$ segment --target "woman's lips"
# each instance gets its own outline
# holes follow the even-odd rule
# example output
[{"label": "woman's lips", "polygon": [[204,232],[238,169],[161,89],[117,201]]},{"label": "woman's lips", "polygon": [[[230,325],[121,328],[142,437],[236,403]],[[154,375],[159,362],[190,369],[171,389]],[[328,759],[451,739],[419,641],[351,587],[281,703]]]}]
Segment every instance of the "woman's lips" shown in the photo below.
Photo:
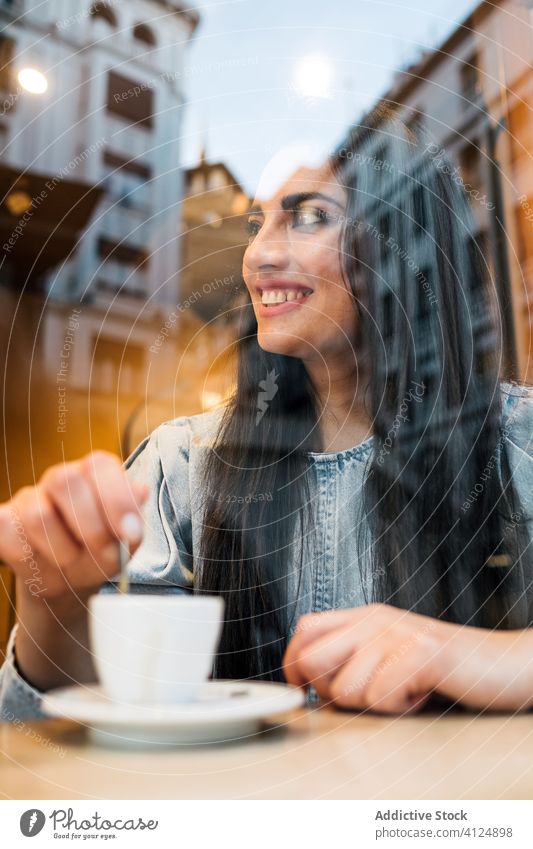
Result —
[{"label": "woman's lips", "polygon": [[267,306],[259,302],[258,307],[258,314],[262,317],[273,317],[298,308],[308,301],[310,297],[312,297],[313,291],[309,294],[296,300],[288,301],[278,304]]}]

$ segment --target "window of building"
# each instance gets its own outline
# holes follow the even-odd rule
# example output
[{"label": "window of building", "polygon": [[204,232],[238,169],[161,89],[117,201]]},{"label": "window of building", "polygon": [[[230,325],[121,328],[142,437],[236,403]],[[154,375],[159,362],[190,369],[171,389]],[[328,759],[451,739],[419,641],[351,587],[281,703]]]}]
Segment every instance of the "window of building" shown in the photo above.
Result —
[{"label": "window of building", "polygon": [[398,401],[398,377],[394,374],[390,374],[386,379],[385,385],[384,400],[386,407],[389,411],[397,409]]},{"label": "window of building", "polygon": [[107,259],[135,267],[146,266],[149,261],[149,254],[144,248],[131,245],[125,242],[117,242],[106,237],[100,237],[98,240],[98,254],[101,259]]},{"label": "window of building", "polygon": [[139,377],[143,374],[145,355],[143,347],[101,335],[93,338],[92,370],[91,381],[95,391],[110,393],[115,392],[118,388],[123,393],[134,394],[139,384]]},{"label": "window of building", "polygon": [[387,211],[380,216],[378,223],[378,231],[377,238],[379,239],[380,251],[383,260],[388,255],[388,249],[387,242],[390,236],[390,217]]},{"label": "window of building", "polygon": [[8,128],[5,124],[0,124],[0,156],[3,155],[7,146],[9,133],[8,132]]},{"label": "window of building", "polygon": [[469,281],[470,288],[480,296],[485,289],[491,265],[491,259],[489,249],[489,241],[486,231],[480,231],[467,239],[467,248],[469,255]]},{"label": "window of building", "polygon": [[133,31],[133,35],[135,39],[146,44],[150,46],[156,46],[156,39],[153,31],[150,27],[145,24],[139,23],[134,27]]},{"label": "window of building", "polygon": [[[13,61],[15,49],[15,40],[0,34],[0,91],[3,93],[11,93],[15,91],[13,72]],[[3,110],[7,112],[5,104],[2,104]]]},{"label": "window of building", "polygon": [[119,116],[129,123],[149,129],[153,127],[154,97],[154,91],[148,84],[144,84],[123,76],[111,70],[108,76],[107,111]]},{"label": "window of building", "polygon": [[189,193],[193,195],[199,194],[205,191],[205,178],[203,173],[199,172],[193,174],[190,184]]},{"label": "window of building", "polygon": [[394,306],[393,301],[393,293],[388,289],[384,294],[382,299],[383,313],[383,331],[385,339],[390,339],[393,332],[393,310]]},{"label": "window of building", "polygon": [[462,177],[465,183],[470,185],[475,188],[479,187],[481,183],[481,176],[480,172],[481,158],[480,144],[479,140],[473,140],[465,145],[459,152],[459,163]]},{"label": "window of building", "polygon": [[409,132],[416,140],[420,140],[424,129],[424,114],[422,110],[418,109],[414,109],[410,114],[410,116],[406,122],[407,127]]},{"label": "window of building", "polygon": [[100,18],[105,20],[113,27],[118,27],[118,22],[116,16],[112,9],[104,2],[97,2],[92,7],[90,11],[90,16],[93,18]]},{"label": "window of building", "polygon": [[[498,367],[498,360],[495,351],[489,347],[488,349],[477,349],[475,353],[475,369],[478,375],[482,376],[495,374],[494,372]],[[484,344],[491,341],[486,337],[486,334],[478,334],[477,345]]]},{"label": "window of building", "polygon": [[476,101],[480,93],[480,88],[479,73],[478,69],[479,65],[479,58],[477,53],[472,53],[462,64],[460,70],[460,75],[461,93],[464,99],[464,107],[468,108],[469,104]]},{"label": "window of building", "polygon": [[383,168],[383,164],[386,163],[387,157],[387,145],[383,143],[376,147],[372,154],[372,166],[378,168],[378,169]]},{"label": "window of building", "polygon": [[428,320],[430,304],[429,300],[432,292],[431,280],[432,276],[430,267],[422,267],[414,282],[417,288],[418,306],[417,314],[418,316],[418,320],[422,322]]},{"label": "window of building", "polygon": [[427,221],[425,199],[425,191],[423,185],[415,185],[415,186],[412,192],[412,207],[413,223],[415,232],[422,233],[427,229]]},{"label": "window of building", "polygon": [[112,169],[112,173],[108,173],[102,180],[102,184],[110,198],[124,208],[129,208],[146,211],[150,203],[150,197],[149,193],[152,170],[150,166],[136,158],[131,160],[107,148],[103,154],[103,166]]},{"label": "window of building", "polygon": [[147,181],[151,179],[152,171],[150,166],[136,159],[129,159],[106,148],[103,155],[103,163],[115,169],[120,169],[142,178]]},{"label": "window of building", "polygon": [[508,116],[508,137],[510,141],[513,161],[523,158],[525,160],[529,161],[533,147],[533,113],[531,103],[520,99],[509,111]]},{"label": "window of building", "polygon": [[518,238],[518,252],[519,260],[522,265],[533,268],[533,236],[532,232],[533,212],[533,194],[528,197],[522,197],[515,208],[515,214],[517,226]]},{"label": "window of building", "polygon": [[209,189],[215,190],[220,188],[224,188],[227,184],[227,179],[225,173],[222,169],[218,168],[213,170],[209,176],[208,185]]}]

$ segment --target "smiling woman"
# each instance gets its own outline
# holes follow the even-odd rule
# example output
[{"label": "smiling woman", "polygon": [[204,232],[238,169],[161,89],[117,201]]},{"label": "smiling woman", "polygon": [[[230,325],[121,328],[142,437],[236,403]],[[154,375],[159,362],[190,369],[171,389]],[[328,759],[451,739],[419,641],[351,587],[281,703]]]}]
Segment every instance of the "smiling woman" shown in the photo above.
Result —
[{"label": "smiling woman", "polygon": [[[9,504],[0,508],[0,552],[18,575],[21,628],[13,636],[2,680],[2,703],[15,712],[38,710],[40,691],[68,680],[89,681],[94,673],[87,654],[86,599],[95,589],[112,590],[117,580],[112,543],[143,511],[144,535],[128,567],[133,591],[213,593],[225,599],[225,623],[213,674],[221,678],[287,679],[341,705],[398,711],[418,709],[433,690],[475,706],[524,707],[533,700],[533,684],[522,670],[531,642],[527,629],[532,623],[533,573],[531,547],[533,393],[502,375],[492,293],[472,232],[471,218],[463,192],[432,159],[429,148],[388,114],[379,114],[374,127],[355,130],[323,165],[299,165],[274,191],[255,200],[248,218],[248,243],[242,266],[248,297],[241,309],[236,390],[226,406],[212,413],[176,419],[160,426],[126,459],[126,475],[113,457],[92,455],[62,469],[49,469],[40,485],[13,498],[19,516],[28,518],[27,534],[47,586],[48,610],[28,594],[17,538],[8,521]],[[506,671],[512,671],[514,686],[507,687]],[[378,136],[380,157],[370,152]]]},{"label": "smiling woman", "polygon": [[[249,243],[242,266],[250,300],[239,341],[239,371],[236,396],[226,411],[217,442],[206,463],[206,477],[222,491],[272,489],[274,502],[238,511],[207,503],[198,584],[205,591],[224,593],[227,604],[227,622],[217,666],[220,675],[279,675],[282,650],[302,612],[379,601],[458,623],[507,628],[531,624],[531,553],[529,543],[531,461],[522,481],[510,467],[504,419],[520,416],[519,444],[527,446],[533,417],[531,392],[500,383],[490,288],[484,285],[483,260],[473,243],[470,213],[463,193],[433,162],[426,147],[390,116],[381,114],[379,136],[388,138],[386,172],[367,151],[378,131],[354,132],[322,168],[300,168],[268,199],[252,207],[248,221]],[[278,379],[260,423],[255,422],[254,403],[262,378],[273,373]],[[522,507],[516,483],[527,500]]]}]

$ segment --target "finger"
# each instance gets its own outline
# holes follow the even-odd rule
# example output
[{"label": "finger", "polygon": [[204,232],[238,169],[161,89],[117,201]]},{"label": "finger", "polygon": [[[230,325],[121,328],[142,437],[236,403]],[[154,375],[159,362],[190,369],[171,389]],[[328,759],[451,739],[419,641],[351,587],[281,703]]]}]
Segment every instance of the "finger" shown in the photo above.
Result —
[{"label": "finger", "polygon": [[[21,587],[36,596],[50,592],[55,593],[64,591],[64,583],[61,571],[53,555],[48,559],[43,552],[49,553],[49,544],[46,537],[62,540],[62,532],[60,523],[57,528],[52,524],[57,521],[52,506],[37,500],[35,488],[26,487],[22,489],[10,503],[0,507],[0,532],[2,545],[1,554],[2,558],[13,570]],[[73,550],[70,555],[75,558],[77,551]]]},{"label": "finger", "polygon": [[433,668],[433,656],[426,654],[422,648],[417,646],[410,652],[400,657],[394,655],[376,669],[375,674],[367,689],[365,696],[367,705],[370,709],[387,714],[403,714],[417,712],[428,699],[436,683],[435,674]]},{"label": "finger", "polygon": [[28,549],[28,544],[34,552],[50,562],[57,562],[56,549],[63,550],[67,560],[73,560],[78,556],[80,551],[79,547],[68,531],[54,507],[53,503],[44,491],[36,487],[24,487],[17,494],[8,507],[11,520],[8,527],[4,529],[3,538],[6,539],[9,530],[14,553],[18,547],[20,558],[31,553]]},{"label": "finger", "polygon": [[48,562],[57,566],[66,565],[77,561],[81,555],[82,550],[80,545],[63,520],[54,503],[46,491],[38,487],[32,487],[21,499],[21,514],[31,542],[39,558],[43,558]]},{"label": "finger", "polygon": [[291,678],[290,682],[300,686],[312,684],[321,696],[327,697],[331,680],[342,665],[358,650],[358,630],[351,622],[346,626],[330,631],[317,639],[304,645],[300,650],[294,652],[285,667],[285,674]]},{"label": "finger", "polygon": [[366,696],[366,692],[373,679],[377,669],[387,656],[387,647],[384,640],[379,640],[370,647],[364,646],[344,664],[332,679],[329,688],[328,697],[340,707],[362,710],[368,707]]},{"label": "finger", "polygon": [[46,471],[41,480],[41,486],[54,505],[79,548],[87,549],[94,554],[111,542],[112,536],[109,528],[103,518],[94,495],[93,489],[89,482],[82,473],[81,462],[52,467]]},{"label": "finger", "polygon": [[295,659],[306,646],[329,632],[336,630],[356,618],[357,610],[353,609],[341,609],[339,610],[330,610],[319,613],[306,614],[299,619],[293,636],[288,645],[283,658],[283,669],[289,683],[293,683],[292,677],[296,668],[294,663]]},{"label": "finger", "polygon": [[97,499],[98,508],[103,519],[113,535],[117,538],[124,537],[136,545],[142,537],[143,531],[143,521],[140,508],[146,497],[147,487],[141,483],[139,487],[128,477],[118,457],[107,452],[97,451],[89,455],[82,461],[89,482]]},{"label": "finger", "polygon": [[[110,552],[109,546],[116,538],[105,521],[94,493],[94,489],[84,474],[81,462],[51,467],[42,477],[41,485],[50,498],[76,544],[86,550],[98,561],[101,557],[102,549],[106,548]],[[147,485],[133,480],[132,485],[135,498],[140,505],[145,500],[147,493]],[[138,546],[139,542],[130,546],[131,554]]]}]

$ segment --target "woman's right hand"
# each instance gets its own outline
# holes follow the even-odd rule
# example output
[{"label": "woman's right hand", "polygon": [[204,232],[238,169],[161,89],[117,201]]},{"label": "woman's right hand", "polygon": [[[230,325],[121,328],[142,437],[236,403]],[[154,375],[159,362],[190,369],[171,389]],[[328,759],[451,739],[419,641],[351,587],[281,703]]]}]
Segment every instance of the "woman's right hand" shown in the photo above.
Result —
[{"label": "woman's right hand", "polygon": [[52,466],[46,470],[37,484],[21,488],[11,500],[0,505],[0,559],[12,568],[17,578],[17,591],[52,602],[74,596],[88,596],[119,571],[117,538],[128,539],[132,553],[142,539],[142,521],[140,508],[147,495],[147,485],[129,479],[118,456],[104,451],[95,451],[76,461]]}]

